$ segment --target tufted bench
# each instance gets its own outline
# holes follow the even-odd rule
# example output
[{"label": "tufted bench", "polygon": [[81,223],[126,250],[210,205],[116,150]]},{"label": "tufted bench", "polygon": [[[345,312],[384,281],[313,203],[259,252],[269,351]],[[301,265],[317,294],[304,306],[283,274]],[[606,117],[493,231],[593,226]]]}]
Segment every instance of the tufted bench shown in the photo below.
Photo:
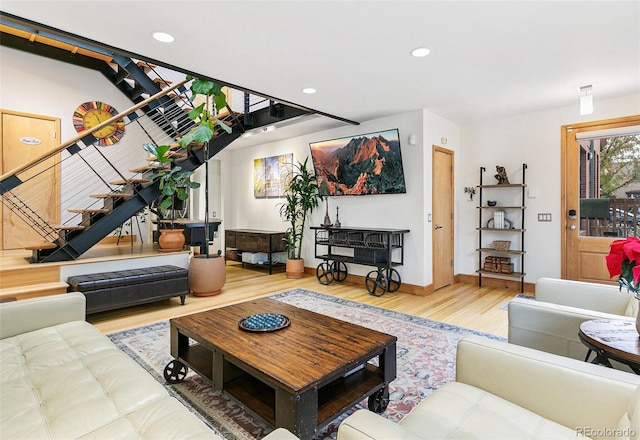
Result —
[{"label": "tufted bench", "polygon": [[86,298],[86,313],[88,314],[151,302],[179,296],[183,305],[188,291],[188,269],[168,265],[143,268],[81,275],[72,276],[68,278],[69,290],[83,293]]}]

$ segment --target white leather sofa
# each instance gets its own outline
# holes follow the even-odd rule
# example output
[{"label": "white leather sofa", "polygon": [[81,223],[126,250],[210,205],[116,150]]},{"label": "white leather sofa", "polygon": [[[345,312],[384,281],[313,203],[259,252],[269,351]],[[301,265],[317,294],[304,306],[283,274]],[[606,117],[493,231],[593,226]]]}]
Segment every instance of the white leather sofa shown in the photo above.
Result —
[{"label": "white leather sofa", "polygon": [[422,401],[397,424],[368,410],[359,410],[344,420],[338,428],[338,440],[392,439],[397,440],[430,439],[480,439],[503,440],[528,439],[574,439],[578,437],[590,437],[596,439],[638,439],[640,435],[640,376],[478,336],[467,336],[458,343],[456,370],[456,382],[447,383]]},{"label": "white leather sofa", "polygon": [[[0,304],[0,438],[9,440],[72,439],[221,439],[176,399],[170,396],[163,386],[134,361],[122,352],[105,336],[93,326],[85,321],[85,297],[79,292]],[[284,429],[279,429],[268,435],[269,440],[292,439],[297,438]]]},{"label": "white leather sofa", "polygon": [[[627,291],[616,286],[549,278],[542,278],[536,281],[535,300],[516,298],[508,304],[508,340],[512,343],[584,361],[588,349],[580,340],[578,335],[580,324],[585,321],[596,319],[623,319],[634,320],[638,310],[638,301]],[[615,367],[627,371],[631,371],[627,366],[614,362]]]}]

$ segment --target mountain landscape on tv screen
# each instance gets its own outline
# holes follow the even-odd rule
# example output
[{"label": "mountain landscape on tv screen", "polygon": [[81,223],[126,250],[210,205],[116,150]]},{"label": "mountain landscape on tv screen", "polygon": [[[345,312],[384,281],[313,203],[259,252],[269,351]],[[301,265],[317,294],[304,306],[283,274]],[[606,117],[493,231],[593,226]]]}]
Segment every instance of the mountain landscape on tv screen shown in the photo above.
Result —
[{"label": "mountain landscape on tv screen", "polygon": [[400,146],[397,131],[393,130],[388,132],[374,133],[369,136],[361,136],[343,140],[347,144],[343,146],[335,146],[340,140],[322,142],[311,144],[311,153],[320,193],[324,195],[355,195],[397,193],[406,193]]}]

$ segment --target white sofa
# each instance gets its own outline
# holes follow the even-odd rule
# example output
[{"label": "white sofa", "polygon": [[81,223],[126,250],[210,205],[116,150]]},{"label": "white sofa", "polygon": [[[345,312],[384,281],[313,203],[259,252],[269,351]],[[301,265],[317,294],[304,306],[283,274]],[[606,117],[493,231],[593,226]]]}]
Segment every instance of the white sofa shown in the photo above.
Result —
[{"label": "white sofa", "polygon": [[[0,304],[0,436],[6,440],[76,439],[221,439],[214,432],[177,400],[169,395],[166,389],[134,361],[117,348],[111,341],[93,326],[85,321],[85,296],[75,292]],[[269,434],[269,440],[292,439],[297,438],[283,428]]]},{"label": "white sofa", "polygon": [[422,401],[397,424],[368,410],[360,410],[345,419],[338,428],[338,440],[392,439],[397,440],[428,439],[480,439],[503,440],[526,439],[573,439],[584,436],[596,439],[638,439],[640,435],[640,376],[477,336],[467,336],[458,343],[456,367],[456,381],[444,385]]},{"label": "white sofa", "polygon": [[[535,300],[516,298],[508,304],[508,340],[512,343],[584,361],[588,349],[580,340],[578,335],[580,324],[585,321],[596,319],[621,319],[634,320],[638,310],[638,301],[627,291],[616,286],[549,278],[542,278],[536,281]],[[627,371],[631,371],[627,366],[614,362],[615,367]]]}]

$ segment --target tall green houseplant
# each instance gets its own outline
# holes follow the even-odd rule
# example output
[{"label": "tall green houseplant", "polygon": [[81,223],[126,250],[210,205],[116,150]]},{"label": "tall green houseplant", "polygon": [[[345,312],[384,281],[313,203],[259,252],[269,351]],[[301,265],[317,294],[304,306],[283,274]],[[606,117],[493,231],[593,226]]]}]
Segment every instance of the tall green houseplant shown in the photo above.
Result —
[{"label": "tall green houseplant", "polygon": [[301,259],[301,249],[306,222],[310,213],[317,207],[321,199],[319,192],[315,174],[307,168],[308,156],[303,162],[295,164],[290,181],[285,191],[285,201],[278,205],[281,218],[290,225],[285,232],[286,247],[288,254],[288,259],[293,260],[297,260]]}]

